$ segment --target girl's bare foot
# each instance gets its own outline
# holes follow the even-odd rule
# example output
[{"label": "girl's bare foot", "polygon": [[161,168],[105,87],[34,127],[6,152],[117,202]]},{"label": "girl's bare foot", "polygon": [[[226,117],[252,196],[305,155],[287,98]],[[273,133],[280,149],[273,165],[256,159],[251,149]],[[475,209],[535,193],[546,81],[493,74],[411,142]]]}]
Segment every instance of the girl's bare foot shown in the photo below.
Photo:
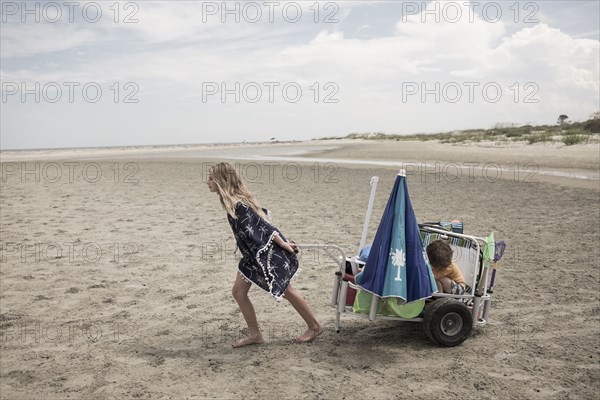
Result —
[{"label": "girl's bare foot", "polygon": [[261,334],[257,336],[251,336],[240,340],[231,345],[233,346],[231,347],[237,348],[247,346],[249,345],[260,344],[264,343],[264,341]]},{"label": "girl's bare foot", "polygon": [[296,338],[296,341],[300,343],[305,343],[310,342],[320,335],[324,330],[323,326],[317,325],[316,327],[307,329],[307,331],[302,335]]}]

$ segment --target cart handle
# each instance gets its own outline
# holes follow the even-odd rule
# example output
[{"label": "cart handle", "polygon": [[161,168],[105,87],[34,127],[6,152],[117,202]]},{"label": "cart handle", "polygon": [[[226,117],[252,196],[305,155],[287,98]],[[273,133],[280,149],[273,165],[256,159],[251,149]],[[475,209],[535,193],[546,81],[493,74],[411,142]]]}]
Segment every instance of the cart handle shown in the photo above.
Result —
[{"label": "cart handle", "polygon": [[[297,247],[301,249],[305,248],[307,249],[311,248],[316,249],[321,249],[334,261],[338,264],[341,271],[345,267],[346,257],[344,252],[339,246],[332,244],[297,244]],[[341,255],[341,259],[338,257],[330,250],[338,250]]]}]

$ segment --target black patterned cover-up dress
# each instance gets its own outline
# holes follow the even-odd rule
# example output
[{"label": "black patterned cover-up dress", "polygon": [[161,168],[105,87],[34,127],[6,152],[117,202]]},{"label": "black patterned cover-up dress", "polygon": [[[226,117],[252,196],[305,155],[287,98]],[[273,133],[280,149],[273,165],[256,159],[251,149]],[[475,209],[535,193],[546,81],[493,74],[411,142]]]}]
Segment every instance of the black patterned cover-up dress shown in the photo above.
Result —
[{"label": "black patterned cover-up dress", "polygon": [[252,282],[275,298],[280,299],[298,270],[299,263],[296,255],[287,251],[275,243],[273,239],[276,232],[285,241],[287,240],[276,227],[258,215],[253,208],[241,202],[235,204],[236,220],[228,214],[227,216],[239,249],[243,255],[239,262],[238,269],[246,281]]}]

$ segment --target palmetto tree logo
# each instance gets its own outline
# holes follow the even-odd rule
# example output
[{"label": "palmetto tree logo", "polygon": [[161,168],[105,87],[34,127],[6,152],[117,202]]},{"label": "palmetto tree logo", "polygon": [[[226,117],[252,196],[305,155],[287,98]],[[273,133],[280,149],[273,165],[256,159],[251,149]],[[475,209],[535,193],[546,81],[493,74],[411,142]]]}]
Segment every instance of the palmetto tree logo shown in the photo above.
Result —
[{"label": "palmetto tree logo", "polygon": [[390,254],[392,261],[392,265],[398,268],[397,272],[397,276],[395,277],[395,281],[402,281],[400,271],[401,273],[401,268],[405,266],[405,255],[402,249],[395,249],[394,251],[390,253]]}]

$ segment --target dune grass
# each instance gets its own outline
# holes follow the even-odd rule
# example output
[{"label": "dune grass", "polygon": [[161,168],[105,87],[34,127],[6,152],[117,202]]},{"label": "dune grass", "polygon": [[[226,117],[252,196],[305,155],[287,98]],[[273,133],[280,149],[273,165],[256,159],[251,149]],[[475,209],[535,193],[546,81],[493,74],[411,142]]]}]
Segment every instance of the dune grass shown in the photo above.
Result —
[{"label": "dune grass", "polygon": [[530,144],[543,142],[562,143],[568,146],[577,144],[598,143],[600,138],[600,119],[591,119],[586,121],[559,125],[549,125],[533,126],[529,125],[519,126],[497,126],[491,129],[477,129],[427,134],[410,134],[406,135],[396,134],[389,134],[381,132],[369,133],[352,133],[342,137],[325,137],[320,140],[345,139],[361,139],[382,141],[387,140],[401,141],[405,140],[418,141],[438,140],[444,143],[462,143],[487,141],[498,142],[523,142]]}]

